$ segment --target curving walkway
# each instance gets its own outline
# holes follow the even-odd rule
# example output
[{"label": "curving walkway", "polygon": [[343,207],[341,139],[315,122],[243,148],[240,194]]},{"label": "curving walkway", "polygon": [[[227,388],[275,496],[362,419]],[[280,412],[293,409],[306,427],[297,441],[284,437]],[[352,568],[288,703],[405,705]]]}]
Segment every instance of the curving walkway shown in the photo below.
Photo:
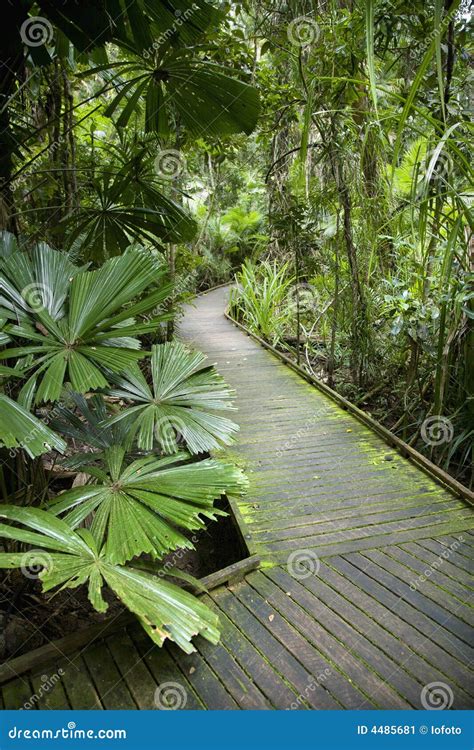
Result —
[{"label": "curving walkway", "polygon": [[423,686],[437,681],[453,708],[473,708],[474,688],[469,665],[473,658],[472,557],[474,542],[472,509],[387,445],[379,437],[224,318],[227,290],[219,289],[199,298],[186,312],[179,331],[184,340],[206,352],[236,391],[240,432],[237,443],[228,453],[249,471],[251,486],[248,496],[237,502],[238,519],[250,551],[262,557],[262,568],[247,575],[243,581],[215,589],[204,598],[219,613],[223,638],[216,648],[197,638],[197,653],[187,657],[176,648],[154,648],[136,625],[92,643],[80,652],[59,658],[38,673],[14,678],[2,688],[3,707],[19,708],[40,688],[42,676],[64,670],[60,680],[34,704],[41,708],[155,708],[154,696],[158,684],[177,682],[183,709],[258,709],[421,708]]}]

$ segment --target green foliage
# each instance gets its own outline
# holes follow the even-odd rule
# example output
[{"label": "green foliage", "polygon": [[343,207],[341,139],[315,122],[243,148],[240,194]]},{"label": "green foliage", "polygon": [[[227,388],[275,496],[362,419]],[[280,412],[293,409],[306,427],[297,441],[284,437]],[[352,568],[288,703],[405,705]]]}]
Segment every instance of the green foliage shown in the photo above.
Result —
[{"label": "green foliage", "polygon": [[[217,619],[202,603],[164,579],[159,564],[166,552],[191,545],[188,535],[219,514],[212,504],[224,492],[242,492],[246,483],[238,470],[201,455],[231,442],[237,427],[221,413],[231,407],[232,392],[204,358],[171,340],[173,313],[195,282],[200,289],[225,281],[238,270],[231,311],[257,334],[288,351],[351,398],[360,399],[372,413],[468,483],[474,398],[472,370],[472,170],[470,159],[468,12],[435,0],[431,3],[378,0],[322,8],[303,2],[276,5],[268,0],[216,7],[204,0],[107,0],[58,3],[40,0],[36,3],[7,3],[3,20],[4,53],[0,90],[0,444],[2,452],[3,535],[9,542],[0,565],[20,568],[24,545],[47,551],[39,560],[44,589],[87,585],[92,605],[104,612],[103,585],[107,585],[139,619],[155,643],[169,637],[190,652],[193,634],[217,642]],[[88,476],[87,484],[63,492],[40,471],[43,453]],[[450,415],[454,440],[435,448],[420,441],[421,425],[428,414]],[[54,35],[42,45],[27,45],[17,29],[38,13],[52,24]],[[172,168],[168,174],[160,165],[169,156]],[[145,571],[142,554],[154,558]]]},{"label": "green foliage", "polygon": [[18,317],[18,322],[8,324],[4,329],[16,346],[9,347],[0,353],[1,360],[16,359],[18,368],[26,374],[33,370],[21,392],[22,403],[27,404],[59,400],[64,382],[69,381],[75,391],[82,393],[108,385],[107,371],[121,371],[144,356],[137,336],[155,329],[164,315],[153,316],[151,320],[144,322],[134,318],[152,310],[166,300],[171,288],[167,284],[139,299],[152,283],[163,280],[165,270],[147,253],[131,251],[108,261],[97,271],[85,271],[73,266],[66,255],[39,244],[34,249],[31,256],[19,252],[11,255],[1,264],[0,287],[4,293],[8,319]]},{"label": "green foliage", "polygon": [[[173,110],[192,135],[199,136],[204,133],[214,135],[226,135],[240,132],[251,133],[256,124],[259,112],[259,98],[255,88],[221,72],[222,67],[193,58],[184,50],[153,56],[152,60],[143,59],[138,49],[131,49],[136,58],[91,69],[88,75],[104,71],[113,71],[113,79],[122,88],[105,112],[112,117],[121,103],[127,102],[116,123],[121,127],[125,127],[134,113],[137,103],[142,97],[145,101],[145,127],[147,131],[167,136],[172,131],[172,116]],[[192,101],[192,111],[189,105]]]},{"label": "green foliage", "polygon": [[[469,248],[472,244],[473,174],[469,156],[473,129],[469,121],[470,55],[469,27],[473,21],[465,3],[417,3],[408,14],[405,2],[369,1],[328,10],[288,5],[273,14],[271,3],[251,4],[255,17],[242,15],[250,39],[254,33],[264,39],[255,69],[262,93],[261,126],[257,136],[259,167],[267,186],[269,249],[260,256],[276,263],[277,269],[289,262],[299,280],[288,322],[269,314],[263,278],[243,272],[242,288],[234,296],[234,312],[256,332],[292,352],[295,358],[351,399],[360,399],[371,413],[466,482],[473,482],[469,471],[468,426],[472,418],[472,337],[468,332],[473,303],[469,293]],[[430,414],[449,415],[456,434],[450,444],[433,447],[420,439],[422,422]]]},{"label": "green foliage", "polygon": [[244,324],[258,335],[269,339],[274,346],[281,340],[291,318],[291,308],[288,294],[291,286],[294,282],[294,278],[289,275],[288,264],[284,264],[279,267],[267,261],[255,265],[247,261],[243,266],[241,271],[236,275],[237,289],[232,291],[230,306],[232,311],[238,315]]},{"label": "green foliage", "polygon": [[[78,213],[67,219],[67,224],[69,228],[68,241],[76,253],[80,251],[82,256],[98,261],[111,255],[119,255],[127,249],[132,241],[142,242],[168,242],[189,240],[193,238],[197,226],[177,203],[167,197],[153,186],[152,180],[147,178],[147,173],[139,176],[131,174],[131,164],[123,166],[113,179],[107,175],[100,181],[96,180],[93,184],[94,192],[89,199],[89,205],[83,205]],[[134,158],[140,158],[140,152],[137,148]]]},{"label": "green foliage", "polygon": [[232,408],[231,401],[233,393],[212,366],[203,366],[207,357],[197,352],[191,352],[177,341],[153,346],[150,360],[151,387],[138,366],[130,369],[122,377],[114,378],[117,387],[109,391],[110,395],[117,397],[135,405],[124,410],[110,421],[112,425],[124,421],[128,424],[130,438],[137,436],[138,449],[151,451],[156,440],[167,454],[178,452],[178,441],[183,441],[192,454],[203,453],[230,444],[237,427],[232,421],[211,412]]},{"label": "green foliage", "polygon": [[2,433],[0,439],[0,444],[9,449],[24,448],[30,457],[34,458],[50,450],[54,450],[64,453],[67,444],[46,425],[15,401],[0,393],[0,423],[2,427]]},{"label": "green foliage", "polygon": [[[186,155],[195,139],[205,134],[211,141],[254,130],[259,112],[259,95],[242,60],[222,62],[214,58],[214,39],[225,15],[205,0],[163,2],[159,0],[110,0],[56,3],[42,0],[38,3],[8,4],[3,22],[6,75],[1,79],[0,146],[0,362],[0,446],[11,451],[2,468],[2,495],[12,504],[2,507],[0,534],[14,543],[0,558],[3,567],[22,567],[21,543],[47,550],[39,561],[44,589],[88,585],[90,602],[101,613],[107,606],[100,590],[106,584],[139,619],[156,644],[170,637],[189,653],[191,636],[201,634],[215,644],[218,638],[217,617],[194,597],[162,579],[158,563],[168,551],[192,545],[186,533],[205,528],[205,520],[219,516],[212,503],[226,491],[242,492],[246,482],[238,470],[209,458],[197,462],[191,455],[227,445],[238,427],[215,412],[230,408],[231,391],[212,367],[205,366],[203,357],[174,342],[154,346],[163,337],[162,322],[170,339],[175,304],[185,297],[187,286],[175,277],[199,228],[191,214],[186,191]],[[66,490],[45,510],[16,506],[44,503],[59,490],[53,479],[47,480],[39,456],[48,451],[54,465],[57,451],[66,454],[62,465],[89,475],[88,484]],[[25,34],[38,13],[44,26],[44,43],[29,44]],[[144,560],[131,560],[147,553],[154,559],[151,572],[143,570]],[[171,156],[178,166],[169,175],[161,162]],[[189,452],[178,453],[178,444],[188,447]],[[36,474],[46,479],[40,487]]]},{"label": "green foliage", "polygon": [[[201,634],[213,642],[218,640],[217,617],[194,597],[162,579],[158,563],[171,550],[194,547],[185,532],[204,530],[206,518],[214,520],[223,513],[212,506],[225,492],[240,493],[246,488],[245,478],[237,468],[209,459],[194,463],[187,452],[167,458],[153,452],[158,444],[163,452],[177,452],[177,419],[182,437],[196,453],[229,442],[237,425],[208,411],[229,408],[232,393],[212,367],[203,367],[205,356],[189,352],[181,344],[171,343],[153,347],[149,366],[152,386],[134,363],[148,354],[141,349],[140,335],[155,331],[159,321],[170,317],[158,312],[170,293],[162,263],[142,250],[129,250],[92,271],[74,265],[67,256],[41,243],[25,253],[5,234],[1,265],[0,285],[4,332],[2,359],[15,362],[15,368],[1,366],[0,376],[10,381],[27,379],[18,394],[18,403],[0,392],[1,445],[9,449],[22,449],[32,458],[48,451],[70,452],[70,446],[53,429],[91,451],[69,455],[64,464],[89,476],[88,484],[65,491],[53,501],[47,511],[2,505],[0,516],[35,530],[31,532],[0,524],[0,537],[49,550],[46,555],[13,551],[0,554],[0,567],[23,567],[26,553],[36,555],[44,591],[60,586],[72,588],[87,584],[92,605],[101,613],[108,607],[100,591],[106,584],[136,616],[154,641],[161,645],[169,637],[190,653],[192,635]],[[111,383],[122,389],[111,394],[144,404],[132,407],[111,420],[104,397],[88,393]],[[43,402],[55,402],[64,397],[68,403],[55,407],[58,413],[49,427],[24,407]],[[151,572],[124,564],[145,554],[157,561]],[[131,451],[138,428],[138,446],[149,453],[134,460]],[[66,381],[79,393],[63,393]],[[127,421],[132,412],[134,425],[130,430]],[[149,286],[158,284],[158,289],[150,293]],[[54,518],[64,513],[66,522]],[[140,317],[152,310],[147,321]]]},{"label": "green foliage", "polygon": [[162,458],[151,455],[126,464],[124,448],[115,446],[105,450],[104,467],[82,466],[82,472],[92,477],[92,483],[64,492],[50,508],[55,515],[66,513],[65,519],[69,526],[76,529],[87,517],[92,517],[91,530],[97,542],[111,562],[121,564],[145,552],[160,560],[170,549],[194,547],[184,534],[183,530],[199,530],[206,527],[201,517],[213,520],[221,513],[213,508],[213,501],[226,491],[236,494],[243,490],[245,483],[240,471],[231,466],[210,460],[187,464],[188,454]]},{"label": "green foliage", "polygon": [[217,643],[219,637],[217,616],[190,594],[162,578],[159,568],[154,575],[134,567],[114,564],[100,546],[97,538],[90,530],[83,528],[76,532],[64,521],[43,510],[22,508],[4,505],[0,509],[0,517],[20,526],[0,524],[0,537],[35,546],[36,551],[31,553],[0,552],[0,568],[12,569],[23,567],[27,558],[29,563],[42,568],[40,576],[45,592],[57,587],[74,589],[87,584],[89,601],[98,612],[105,612],[109,607],[102,594],[104,583],[108,586],[131,612],[135,614],[151,639],[160,646],[168,638],[174,641],[188,654],[195,650],[191,642],[193,636],[199,634],[213,643]]}]

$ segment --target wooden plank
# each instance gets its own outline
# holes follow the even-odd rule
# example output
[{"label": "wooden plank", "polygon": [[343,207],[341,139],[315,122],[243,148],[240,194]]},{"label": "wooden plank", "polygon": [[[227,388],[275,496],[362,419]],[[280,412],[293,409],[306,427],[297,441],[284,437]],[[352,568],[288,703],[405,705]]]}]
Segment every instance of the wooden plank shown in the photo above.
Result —
[{"label": "wooden plank", "polygon": [[[309,541],[305,543],[304,548],[312,548],[316,550],[319,557],[339,556],[363,550],[381,548],[395,544],[432,537],[436,533],[455,528],[456,530],[463,531],[466,525],[471,523],[470,519],[465,519],[460,521],[426,526],[404,530],[399,530],[392,533],[374,535],[363,538],[355,538],[341,542],[311,544]],[[302,549],[303,545],[299,542],[292,544],[291,548],[287,547],[277,551],[264,550],[263,546],[260,546],[260,553],[264,559],[266,555],[277,561],[285,561],[292,550]],[[350,538],[356,534],[348,534]]]},{"label": "wooden plank", "polygon": [[[464,542],[456,548],[456,554],[466,559],[468,565],[470,565],[472,571],[473,557],[472,550],[468,549]],[[455,547],[456,543],[463,540],[458,536],[454,537],[450,535],[446,535],[441,539],[439,540],[442,544],[451,548]],[[464,540],[467,538],[463,534],[462,539]]]},{"label": "wooden plank", "polygon": [[[289,515],[285,513],[266,513],[261,509],[251,520],[252,532],[258,535],[261,531],[283,529],[287,529],[315,524],[320,522],[335,521],[357,517],[366,518],[366,514],[381,513],[404,510],[408,512],[410,508],[415,508],[427,502],[426,496],[410,498],[393,498],[392,502],[384,496],[373,501],[369,501],[361,503],[360,500],[348,500],[337,503],[318,504],[317,512],[311,505],[306,514],[300,513],[296,505],[297,513]],[[446,502],[441,499],[427,498],[430,505],[436,502]]]},{"label": "wooden plank", "polygon": [[[335,462],[331,467],[331,471],[326,471],[317,466],[309,468],[307,472],[299,472],[292,476],[288,470],[287,466],[265,468],[265,467],[253,467],[253,482],[262,489],[268,490],[274,488],[288,489],[292,487],[294,492],[307,489],[322,489],[342,493],[358,484],[364,484],[369,492],[372,485],[384,485],[389,487],[398,482],[398,486],[408,488],[410,480],[416,481],[416,475],[410,477],[410,473],[402,472],[398,468],[398,472],[374,468],[367,466],[356,473],[345,475],[341,469],[343,459],[339,462]],[[319,479],[315,478],[314,473],[318,473]],[[466,504],[465,508],[470,510]]]},{"label": "wooden plank", "polygon": [[[292,705],[297,700],[297,694],[257,649],[250,641],[224,613],[220,610],[219,615],[222,630],[221,641],[249,676],[252,681],[267,698],[272,707],[279,708],[285,708]],[[219,600],[219,595],[215,594],[213,598]],[[298,708],[306,706],[298,704]]]},{"label": "wooden plank", "polygon": [[[318,487],[315,482],[305,488],[289,487],[277,484],[272,488],[260,486],[256,480],[254,475],[250,474],[251,485],[250,489],[252,500],[258,499],[266,501],[264,505],[268,505],[268,510],[272,510],[281,506],[296,506],[296,504],[309,504],[314,502],[316,506],[318,502],[343,501],[353,498],[363,500],[383,496],[387,494],[396,492],[402,497],[415,492],[422,495],[424,488],[409,487],[387,482],[373,482],[369,484],[361,480],[360,484],[355,480],[347,486],[337,485],[333,488],[326,485]],[[245,507],[247,501],[239,500],[239,507]]]},{"label": "wooden plank", "polygon": [[[425,593],[425,588],[431,590],[429,582],[420,582],[419,586],[414,588],[410,585],[414,580],[409,578],[409,569],[395,561],[380,550],[374,550],[363,553],[363,557],[375,563],[380,572],[375,575],[388,581],[392,591],[396,593],[432,619],[447,628],[468,644],[474,642],[474,633],[473,628],[460,618],[461,613],[466,618],[467,607],[440,590],[436,602]],[[372,576],[377,568],[375,567],[369,571]],[[474,648],[471,656],[474,656]]]},{"label": "wooden plank", "polygon": [[171,656],[167,648],[160,648],[152,642],[140,626],[135,625],[127,629],[133,642],[152,675],[155,681],[157,688],[168,683],[176,683],[184,689],[184,693],[186,700],[182,708],[186,710],[201,710],[205,707],[203,703],[194,691],[191,685],[174,660]]},{"label": "wooden plank", "polygon": [[84,650],[83,657],[100,698],[101,702],[106,709],[120,710],[127,709],[136,709],[137,705],[133,699],[129,690],[124,682],[110,653],[104,641],[99,643],[95,643],[90,647]]},{"label": "wooden plank", "polygon": [[400,494],[397,490],[379,495],[369,495],[365,493],[361,496],[338,499],[320,496],[309,499],[301,498],[275,503],[271,503],[268,507],[264,497],[263,502],[257,497],[240,504],[241,509],[253,529],[268,527],[270,520],[276,523],[291,523],[294,519],[295,525],[307,518],[318,518],[328,513],[335,513],[356,512],[364,508],[382,508],[391,503],[396,507],[404,502],[415,502],[420,501],[431,502],[432,494],[423,494],[413,497],[408,497],[406,493]]},{"label": "wooden plank", "polygon": [[[33,695],[34,691],[33,687],[28,677],[22,676],[9,682],[3,686],[2,691],[4,706],[6,710],[16,710],[24,708],[29,704]],[[31,707],[33,711],[37,708],[36,703]]]},{"label": "wooden plank", "polygon": [[32,701],[36,702],[38,710],[67,710],[71,708],[69,701],[62,682],[62,673],[66,665],[64,662],[62,666],[55,665],[46,672],[30,676],[33,685],[34,693]]},{"label": "wooden plank", "polygon": [[474,493],[438,467],[417,451],[392,433],[386,428],[324,383],[314,378],[290,359],[263,340],[243,327],[226,313],[226,317],[235,325],[257,341],[265,348],[272,352],[274,356],[284,361],[286,365],[303,378],[316,387],[320,391],[331,398],[360,421],[375,432],[389,445],[398,449],[401,453],[409,458],[413,463],[430,476],[451,489],[458,495],[473,503],[474,499]]},{"label": "wooden plank", "polygon": [[[431,598],[436,602],[444,595],[454,598],[452,603],[457,615],[473,626],[474,622],[474,611],[472,605],[472,592],[467,587],[444,574],[443,560],[438,568],[425,564],[408,550],[397,547],[384,548],[383,552],[393,558],[413,572],[411,575],[417,576],[423,580],[423,593]],[[461,611],[457,606],[459,603],[465,605]]]},{"label": "wooden plank", "polygon": [[257,645],[260,652],[273,668],[278,671],[287,683],[292,687],[297,696],[292,696],[292,703],[282,704],[281,699],[277,705],[278,708],[288,709],[294,705],[299,695],[301,704],[311,705],[312,695],[310,688],[314,683],[314,677],[291,653],[287,651],[268,629],[261,624],[257,617],[250,613],[242,603],[228,590],[222,590],[212,598],[218,601],[219,605],[236,626],[248,636],[251,641]]},{"label": "wooden plank", "polygon": [[[389,522],[381,524],[375,524],[370,528],[360,527],[345,528],[319,533],[312,533],[305,537],[291,540],[287,540],[268,543],[268,549],[275,551],[300,549],[302,545],[310,547],[318,547],[341,541],[341,536],[346,539],[357,540],[385,535],[390,536],[400,534],[400,525],[399,521]],[[436,512],[432,514],[415,518],[409,518],[408,522],[402,526],[403,530],[408,531],[425,529],[448,524],[452,525],[459,523],[468,526],[472,524],[470,510],[459,512],[451,512],[448,516],[446,512]],[[382,546],[387,546],[392,543],[390,539],[387,544]]]},{"label": "wooden plank", "polygon": [[434,621],[427,615],[395,593],[391,587],[390,576],[384,575],[383,571],[374,564],[367,565],[367,560],[357,553],[353,553],[345,558],[331,558],[330,564],[347,577],[351,577],[355,583],[369,593],[372,598],[382,603],[407,623],[413,625],[420,633],[422,637],[430,639],[459,661],[458,673],[464,675],[463,681],[468,684],[470,679],[469,670],[465,670],[463,664],[469,661],[472,657],[471,651],[466,644],[450,632],[447,628]]},{"label": "wooden plank", "polygon": [[201,639],[199,645],[200,653],[232,696],[240,708],[249,710],[266,709],[271,708],[271,704],[259,689],[239,665],[222,643],[213,645]]},{"label": "wooden plank", "polygon": [[[428,550],[438,555],[444,549],[449,551],[450,560],[452,564],[459,568],[466,573],[472,578],[473,566],[455,551],[454,552],[451,545],[443,544],[440,539],[426,538],[428,539],[422,539],[417,541],[418,544]],[[460,530],[463,532],[458,536],[463,536],[466,530]]]},{"label": "wooden plank", "polygon": [[217,676],[202,657],[198,653],[186,654],[177,647],[171,646],[170,651],[183,672],[187,677],[194,689],[208,709],[217,710],[230,710],[238,708],[238,705],[227,688],[227,685],[220,681]]},{"label": "wooden plank", "polygon": [[44,665],[48,665],[56,660],[74,652],[79,648],[111,633],[120,630],[133,617],[129,612],[125,614],[88,627],[51,642],[43,646],[11,660],[0,666],[0,684],[11,679],[12,674],[22,674],[31,670],[37,671]]},{"label": "wooden plank", "polygon": [[[393,659],[400,674],[398,691],[420,709],[420,688],[428,682],[445,681],[450,678],[449,667],[447,675],[439,671],[436,657],[440,656],[443,663],[444,653],[432,644],[427,648],[425,639],[420,638],[420,634],[397,617],[392,611],[387,609],[372,599],[350,581],[322,562],[317,575],[308,576],[302,582],[315,596],[338,614],[364,638],[368,639]],[[469,708],[472,704],[472,699],[457,685],[454,707],[461,709]],[[408,679],[405,673],[410,673],[418,682]],[[436,668],[425,659],[431,658]]]},{"label": "wooden plank", "polygon": [[[393,670],[386,667],[388,662],[378,650],[359,636],[296,580],[281,568],[273,568],[266,571],[265,576],[253,575],[252,579],[253,585],[258,586],[260,591],[270,603],[274,603],[285,616],[291,620],[304,636],[334,661],[337,667],[367,696],[350,708],[367,708],[371,705],[395,708],[406,708],[410,705],[386,680]],[[314,619],[307,611],[315,613]],[[350,643],[346,645],[344,641],[349,638]],[[376,669],[383,673],[378,675]],[[285,592],[291,592],[290,597]],[[365,664],[370,664],[369,670]]]},{"label": "wooden plank", "polygon": [[474,582],[473,578],[458,567],[450,560],[450,552],[440,547],[438,555],[425,547],[419,542],[402,544],[401,548],[409,552],[428,566],[432,566],[441,564],[443,573],[452,580],[457,581],[462,585],[465,591],[474,591]]},{"label": "wooden plank", "polygon": [[103,708],[98,694],[82,656],[79,653],[73,656],[73,668],[65,667],[62,682],[72,709],[77,710],[98,710]]},{"label": "wooden plank", "polygon": [[344,534],[349,531],[362,529],[368,526],[372,527],[366,531],[372,536],[372,529],[376,533],[390,523],[390,528],[395,530],[394,524],[400,521],[409,521],[411,526],[411,521],[416,518],[424,518],[427,526],[432,519],[437,520],[445,513],[452,514],[452,508],[442,500],[437,502],[431,501],[429,507],[425,505],[407,507],[400,510],[390,509],[375,513],[368,512],[363,508],[359,508],[358,514],[347,515],[327,520],[321,517],[318,521],[295,527],[283,529],[279,527],[257,532],[255,538],[261,543],[267,541],[277,541],[299,539],[316,535],[323,535],[336,533],[340,531]]},{"label": "wooden plank", "polygon": [[[332,558],[326,562],[322,561],[319,574],[324,580],[343,596],[360,609],[365,612],[384,629],[393,634],[402,648],[407,647],[419,657],[418,676],[425,674],[425,681],[454,681],[456,685],[456,694],[463,709],[472,702],[462,686],[469,682],[469,670],[440,646],[406,620],[395,610],[390,601],[383,602],[379,591],[374,597],[371,592],[372,580],[367,576],[357,576],[357,570],[342,558]],[[408,653],[401,663],[411,670],[417,667],[418,658]],[[414,622],[418,626],[423,627],[423,623]]]},{"label": "wooden plank", "polygon": [[156,684],[144,661],[127,632],[124,630],[108,638],[106,642],[109,650],[127,687],[139,709],[144,710],[152,710],[156,708],[155,699]]},{"label": "wooden plank", "polygon": [[[271,633],[277,638],[287,651],[295,656],[314,678],[314,703],[317,708],[346,708],[363,703],[366,699],[363,693],[344,676],[340,673],[335,665],[302,635],[297,628],[282,616],[277,607],[272,606],[261,596],[256,596],[258,591],[249,587],[236,587],[234,593],[239,599],[260,621],[264,626],[271,629]],[[328,702],[328,697],[323,690],[331,694],[330,706],[325,706]]]}]

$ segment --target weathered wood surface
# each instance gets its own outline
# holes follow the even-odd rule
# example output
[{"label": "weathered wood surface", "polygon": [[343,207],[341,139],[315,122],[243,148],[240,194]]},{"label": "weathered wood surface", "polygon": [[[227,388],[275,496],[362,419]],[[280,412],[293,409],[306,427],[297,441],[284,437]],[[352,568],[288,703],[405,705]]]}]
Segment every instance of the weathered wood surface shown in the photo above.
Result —
[{"label": "weathered wood surface", "polygon": [[4,708],[163,709],[255,709],[422,708],[422,689],[430,683],[443,683],[453,708],[473,708],[474,687],[469,666],[473,657],[472,509],[384,443],[382,439],[233,326],[224,316],[226,290],[218,290],[198,299],[181,324],[181,337],[207,353],[236,391],[240,432],[236,445],[226,452],[248,471],[252,482],[248,496],[233,503],[249,548],[263,560],[262,569],[248,573],[243,580],[214,589],[204,598],[219,614],[223,638],[216,648],[197,638],[197,653],[188,657],[172,646],[161,650],[153,646],[138,626],[132,625],[52,662],[37,675],[30,672],[6,683],[2,696]]}]

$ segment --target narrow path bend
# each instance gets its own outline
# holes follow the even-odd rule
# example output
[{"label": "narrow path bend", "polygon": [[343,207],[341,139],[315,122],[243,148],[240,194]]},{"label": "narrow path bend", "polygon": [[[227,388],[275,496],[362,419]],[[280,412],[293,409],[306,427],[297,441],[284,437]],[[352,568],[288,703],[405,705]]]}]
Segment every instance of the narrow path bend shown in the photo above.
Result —
[{"label": "narrow path bend", "polygon": [[[178,684],[182,708],[238,709],[422,708],[430,698],[430,683],[442,683],[441,691],[452,708],[472,708],[474,691],[469,665],[473,659],[472,560],[472,510],[386,444],[375,434],[249,338],[224,317],[227,290],[218,289],[198,299],[195,306],[188,308],[179,328],[182,339],[206,352],[236,391],[237,420],[241,427],[236,446],[225,452],[246,468],[252,481],[249,494],[237,503],[250,549],[263,557],[262,567],[237,584],[212,590],[204,599],[221,615],[222,640],[216,648],[197,638],[198,653],[186,657],[176,648],[153,648],[140,628],[133,626],[60,661],[40,674],[51,674],[61,666],[65,674],[36,705],[45,708],[155,708],[155,689],[164,683]],[[38,686],[41,677],[30,674],[13,680],[3,688],[4,708],[19,708]]]}]

